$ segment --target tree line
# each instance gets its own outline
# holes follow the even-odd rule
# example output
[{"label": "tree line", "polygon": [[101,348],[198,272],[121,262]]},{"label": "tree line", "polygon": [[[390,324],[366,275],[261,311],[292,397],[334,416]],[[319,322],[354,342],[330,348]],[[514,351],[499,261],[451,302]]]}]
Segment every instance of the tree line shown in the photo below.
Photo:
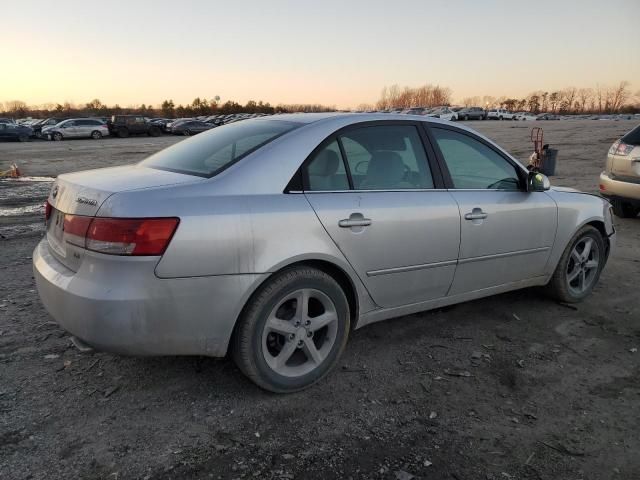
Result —
[{"label": "tree line", "polygon": [[[598,85],[594,88],[583,88],[569,87],[551,92],[540,90],[531,93],[523,98],[484,96],[465,97],[458,102],[461,107],[477,106],[485,108],[505,108],[512,111],[521,111],[525,110],[534,113],[548,112],[562,114],[571,114],[594,113],[602,114],[619,113],[635,113],[640,112],[640,90],[632,95],[629,82],[621,81],[617,86],[604,86]],[[383,88],[379,99],[375,105],[362,104],[357,108],[361,110],[402,109],[412,107],[432,107],[452,104],[451,92],[449,88],[427,84],[417,88],[393,86]]]},{"label": "tree line", "polygon": [[[117,104],[109,106],[96,99],[85,104],[75,105],[68,102],[61,104],[46,103],[42,105],[30,106],[24,101],[16,100],[0,103],[0,115],[20,118],[29,116],[38,118],[88,116],[106,117],[117,114],[137,114],[152,117],[160,116],[168,118],[240,113],[277,113],[337,111],[336,107],[319,104],[280,104],[273,106],[267,102],[249,100],[244,105],[232,100],[221,103],[216,99],[196,97],[190,104],[177,104],[171,99],[167,99],[157,106],[146,104],[122,107]],[[598,85],[594,88],[583,88],[569,87],[549,92],[542,90],[535,91],[522,98],[507,97],[481,96],[464,97],[456,103],[461,106],[479,106],[485,108],[504,108],[514,111],[529,111],[533,113],[548,112],[562,114],[603,113],[640,113],[640,90],[632,95],[629,82],[621,81],[617,86],[604,86]],[[389,110],[416,107],[432,107],[453,104],[451,88],[428,84],[417,87],[401,87],[397,84],[389,87],[384,87],[377,102],[373,104],[359,104],[356,110]]]},{"label": "tree line", "polygon": [[122,107],[117,104],[109,106],[96,99],[84,104],[76,105],[69,102],[54,104],[50,103],[29,106],[25,101],[16,100],[0,103],[0,115],[19,118],[30,117],[42,118],[51,117],[82,117],[86,116],[105,117],[121,114],[132,114],[153,117],[160,116],[170,118],[190,117],[220,114],[247,113],[262,113],[269,114],[278,113],[336,111],[335,106],[329,106],[318,104],[280,104],[273,106],[267,102],[250,100],[244,105],[231,100],[221,103],[214,99],[210,100],[197,96],[190,104],[177,104],[171,99],[166,99],[158,107],[146,104]]}]

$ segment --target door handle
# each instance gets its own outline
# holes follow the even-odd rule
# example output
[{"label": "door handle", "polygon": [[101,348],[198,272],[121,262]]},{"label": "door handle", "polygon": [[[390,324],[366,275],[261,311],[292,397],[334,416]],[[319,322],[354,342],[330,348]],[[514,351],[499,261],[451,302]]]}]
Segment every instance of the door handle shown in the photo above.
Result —
[{"label": "door handle", "polygon": [[371,219],[366,218],[360,213],[352,213],[348,219],[343,219],[338,222],[339,227],[343,228],[360,227],[370,226],[372,223]]},{"label": "door handle", "polygon": [[479,220],[486,219],[489,215],[481,210],[483,209],[478,208],[474,208],[471,213],[466,213],[464,217],[467,220]]}]

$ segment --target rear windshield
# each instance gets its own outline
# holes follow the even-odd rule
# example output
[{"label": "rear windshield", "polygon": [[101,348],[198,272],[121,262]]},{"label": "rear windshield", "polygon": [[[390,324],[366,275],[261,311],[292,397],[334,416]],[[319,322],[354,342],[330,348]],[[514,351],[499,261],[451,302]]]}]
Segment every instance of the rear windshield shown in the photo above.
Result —
[{"label": "rear windshield", "polygon": [[265,145],[271,141],[301,125],[302,124],[277,120],[245,120],[239,122],[215,128],[190,139],[182,141],[149,157],[139,164],[148,167],[206,177],[212,177],[243,157]]},{"label": "rear windshield", "polygon": [[637,146],[640,145],[640,124],[639,126],[629,132],[624,136],[622,137],[621,141],[626,144],[633,145]]}]

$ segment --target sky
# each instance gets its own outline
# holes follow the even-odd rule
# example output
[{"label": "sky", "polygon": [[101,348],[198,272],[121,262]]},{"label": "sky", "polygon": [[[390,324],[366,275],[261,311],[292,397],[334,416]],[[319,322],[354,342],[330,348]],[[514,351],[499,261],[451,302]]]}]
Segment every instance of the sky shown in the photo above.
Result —
[{"label": "sky", "polygon": [[427,83],[451,88],[454,100],[477,95],[521,97],[535,90],[553,90],[571,86],[581,87],[610,86],[627,79],[634,93],[640,89],[640,0],[534,0],[384,0],[226,0],[112,0],[97,3],[84,0],[24,0],[3,2],[0,22],[4,35],[0,64],[0,101],[23,100],[29,104],[58,103],[85,103],[96,97],[108,105],[158,104],[169,97],[176,103],[190,103],[196,96],[244,102],[251,99],[279,103],[319,103],[345,108],[376,102],[384,85],[419,86]]}]

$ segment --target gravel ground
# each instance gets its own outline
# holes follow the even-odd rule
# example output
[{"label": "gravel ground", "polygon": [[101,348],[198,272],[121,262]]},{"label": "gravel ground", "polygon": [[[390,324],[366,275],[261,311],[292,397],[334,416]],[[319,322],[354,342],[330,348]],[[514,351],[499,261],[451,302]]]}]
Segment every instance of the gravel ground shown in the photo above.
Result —
[{"label": "gravel ground", "polygon": [[[338,368],[319,384],[304,392],[285,396],[264,393],[246,380],[229,359],[191,358],[131,358],[96,352],[83,354],[71,346],[68,334],[58,328],[39,303],[31,271],[31,254],[42,233],[41,205],[51,185],[45,178],[0,182],[0,478],[139,478],[410,479],[626,479],[640,479],[640,304],[637,291],[640,271],[640,219],[617,220],[618,248],[591,297],[575,307],[560,305],[529,289],[379,323],[354,332]],[[36,177],[89,168],[130,163],[181,139],[140,137],[91,141],[0,143],[0,171],[16,160],[25,174]],[[558,175],[551,182],[595,192],[608,146],[634,124],[609,121],[538,122],[545,130],[545,140],[560,150]],[[512,122],[469,122],[523,160],[530,154],[529,124]]]}]

